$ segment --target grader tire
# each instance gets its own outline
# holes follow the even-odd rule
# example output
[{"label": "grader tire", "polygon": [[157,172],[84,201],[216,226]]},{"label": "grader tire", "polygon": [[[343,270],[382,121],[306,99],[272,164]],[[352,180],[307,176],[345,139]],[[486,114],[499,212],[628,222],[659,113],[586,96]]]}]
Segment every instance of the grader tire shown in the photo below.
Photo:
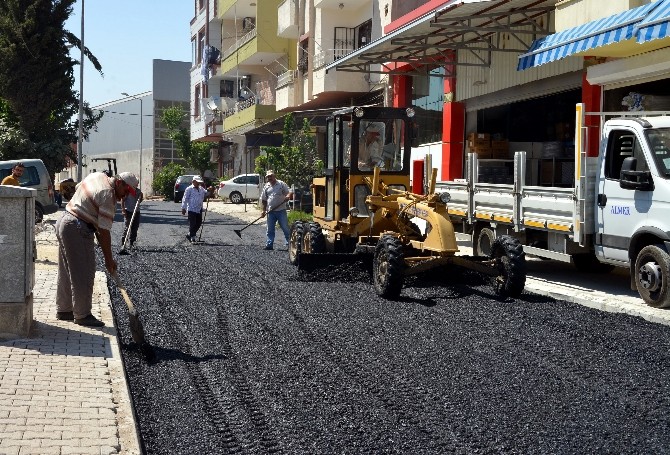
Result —
[{"label": "grader tire", "polygon": [[402,290],[405,266],[403,254],[402,245],[398,239],[392,236],[384,235],[379,240],[376,246],[373,261],[373,281],[376,293],[380,296],[390,300],[394,300],[398,298]]},{"label": "grader tire", "polygon": [[475,239],[474,252],[475,256],[490,256],[491,254],[493,244],[495,241],[495,235],[494,231],[490,228],[484,226],[477,234]]},{"label": "grader tire", "polygon": [[325,240],[322,229],[319,223],[313,222],[309,222],[308,224],[303,226],[303,231],[302,252],[305,253],[319,254],[324,253],[326,249]]},{"label": "grader tire", "polygon": [[523,246],[517,238],[504,235],[496,238],[491,246],[491,258],[497,259],[500,275],[493,278],[492,286],[495,294],[501,298],[512,297],[518,297],[524,289],[526,277],[526,270],[525,255],[523,250]]},{"label": "grader tire", "polygon": [[670,275],[670,256],[662,245],[650,245],[643,248],[639,253],[635,261],[635,281],[638,292],[647,305],[657,308],[666,308],[670,307],[670,283],[667,282]]},{"label": "grader tire", "polygon": [[291,264],[297,266],[298,264],[298,257],[301,252],[303,237],[303,221],[297,221],[292,224],[290,231],[289,244],[289,259]]}]

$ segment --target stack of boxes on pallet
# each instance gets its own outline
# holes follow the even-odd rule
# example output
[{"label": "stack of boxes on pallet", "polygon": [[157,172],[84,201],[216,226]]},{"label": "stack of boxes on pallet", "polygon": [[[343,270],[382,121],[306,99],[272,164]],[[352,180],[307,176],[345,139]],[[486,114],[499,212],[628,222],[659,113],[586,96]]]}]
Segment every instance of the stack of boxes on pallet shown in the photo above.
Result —
[{"label": "stack of boxes on pallet", "polygon": [[509,142],[501,137],[499,134],[490,135],[489,133],[470,133],[468,136],[468,146],[470,153],[477,153],[479,159],[510,159],[509,152]]}]

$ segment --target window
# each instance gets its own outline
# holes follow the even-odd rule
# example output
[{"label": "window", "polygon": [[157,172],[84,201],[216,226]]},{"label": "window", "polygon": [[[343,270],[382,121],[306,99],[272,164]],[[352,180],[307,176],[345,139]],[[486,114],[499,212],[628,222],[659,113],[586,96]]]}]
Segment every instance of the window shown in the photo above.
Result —
[{"label": "window", "polygon": [[200,115],[200,110],[201,92],[201,88],[198,84],[195,88],[194,105],[193,112],[193,116],[197,119]]},{"label": "window", "polygon": [[354,47],[354,29],[343,27],[335,27],[334,48],[334,52],[333,59],[336,60],[348,54],[353,51]]},{"label": "window", "polygon": [[356,47],[357,49],[366,45],[370,43],[371,41],[372,24],[372,20],[368,20],[360,25],[355,29],[356,33]]},{"label": "window", "polygon": [[421,144],[438,142],[442,140],[442,132],[444,88],[443,78],[434,76],[444,75],[444,68],[441,67],[430,71],[431,77],[426,75],[413,77],[412,82],[413,86],[412,91],[412,103],[416,108],[417,115],[415,119],[419,126],[417,141]]},{"label": "window", "polygon": [[[21,187],[39,185],[40,181],[39,174],[35,166],[25,166],[23,174],[19,179]],[[4,179],[4,178],[12,173],[12,168],[0,169],[0,180]]]},{"label": "window", "polygon": [[302,73],[306,73],[308,69],[308,65],[309,53],[308,51],[309,39],[305,39],[300,42],[299,54],[298,65],[298,70],[302,72]]},{"label": "window", "polygon": [[198,39],[197,60],[196,64],[197,63],[202,61],[202,56],[204,51],[205,43],[205,31],[203,28],[202,30],[198,32]]},{"label": "window", "polygon": [[199,62],[197,57],[198,53],[197,46],[197,41],[194,36],[191,41],[192,53],[192,66],[196,66]]},{"label": "window", "polygon": [[670,178],[670,128],[658,128],[656,129],[645,130],[645,134],[650,145],[652,155],[658,169],[659,174],[667,179]]},{"label": "window", "polygon": [[197,0],[198,6],[198,10],[202,10],[205,6],[205,0]]},{"label": "window", "polygon": [[605,177],[610,179],[619,180],[622,166],[624,159],[629,157],[633,157],[637,159],[635,171],[647,171],[648,167],[646,162],[639,141],[633,132],[624,130],[616,130],[611,132],[608,141],[608,149],[605,164]]},{"label": "window", "polygon": [[230,80],[221,80],[220,83],[220,94],[219,96],[223,98],[234,98],[234,81]]}]

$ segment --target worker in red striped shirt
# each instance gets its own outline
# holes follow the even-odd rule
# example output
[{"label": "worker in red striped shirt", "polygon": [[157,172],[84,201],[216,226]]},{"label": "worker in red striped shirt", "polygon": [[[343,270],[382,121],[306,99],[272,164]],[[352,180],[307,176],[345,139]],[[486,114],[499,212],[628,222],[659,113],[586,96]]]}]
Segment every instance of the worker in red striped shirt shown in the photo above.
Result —
[{"label": "worker in red striped shirt", "polygon": [[117,265],[112,255],[111,236],[111,229],[116,209],[116,203],[129,194],[135,196],[139,181],[133,173],[125,172],[112,178],[101,172],[96,172],[90,174],[78,184],[74,195],[66,206],[66,211],[56,224],[56,232],[59,243],[59,257],[56,304],[57,308],[57,320],[73,320],[76,324],[88,326],[101,327],[104,323],[91,314],[93,288],[96,265],[95,260],[94,235],[102,250],[107,270],[111,273],[116,273]]}]

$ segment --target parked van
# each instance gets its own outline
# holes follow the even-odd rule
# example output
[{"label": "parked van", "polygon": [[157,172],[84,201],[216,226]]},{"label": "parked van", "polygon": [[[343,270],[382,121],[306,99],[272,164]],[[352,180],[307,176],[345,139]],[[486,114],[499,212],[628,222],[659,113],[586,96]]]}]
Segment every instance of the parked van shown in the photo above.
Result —
[{"label": "parked van", "polygon": [[20,162],[24,165],[25,169],[20,181],[21,187],[34,189],[36,190],[35,203],[35,222],[38,223],[42,221],[44,215],[54,213],[58,210],[58,206],[55,201],[55,196],[53,183],[45,166],[42,160],[38,159],[26,159],[20,160],[0,161],[0,181],[11,174],[13,167]]}]

